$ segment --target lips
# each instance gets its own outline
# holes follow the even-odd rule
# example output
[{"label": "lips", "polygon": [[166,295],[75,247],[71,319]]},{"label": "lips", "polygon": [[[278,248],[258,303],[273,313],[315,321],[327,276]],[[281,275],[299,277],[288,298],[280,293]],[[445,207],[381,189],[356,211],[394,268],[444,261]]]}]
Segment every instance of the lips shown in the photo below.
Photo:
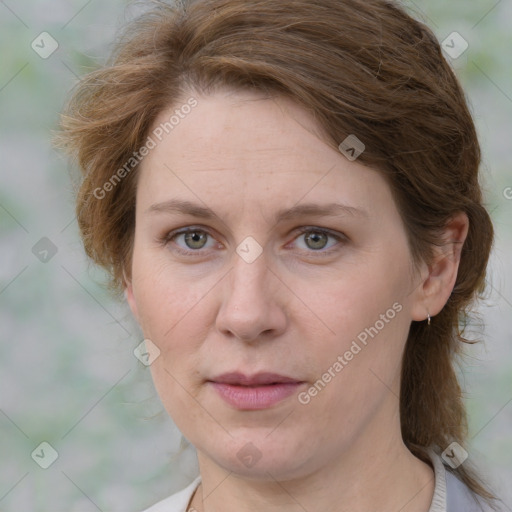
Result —
[{"label": "lips", "polygon": [[257,374],[253,376],[247,376],[238,372],[224,373],[208,382],[221,398],[228,404],[236,409],[243,410],[255,410],[266,409],[278,404],[295,393],[304,382],[290,377],[268,372]]},{"label": "lips", "polygon": [[301,382],[296,379],[278,374],[266,372],[260,373],[250,377],[238,372],[233,372],[231,373],[226,373],[212,379],[210,379],[214,382],[242,386],[262,386],[275,384],[292,383],[297,383]]}]

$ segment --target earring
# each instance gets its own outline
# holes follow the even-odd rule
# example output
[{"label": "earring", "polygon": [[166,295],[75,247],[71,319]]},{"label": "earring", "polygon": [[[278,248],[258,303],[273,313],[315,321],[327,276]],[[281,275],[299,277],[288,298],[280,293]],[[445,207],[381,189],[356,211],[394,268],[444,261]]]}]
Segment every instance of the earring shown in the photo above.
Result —
[{"label": "earring", "polygon": [[431,317],[428,311],[427,314],[427,325],[430,326],[431,322]]}]

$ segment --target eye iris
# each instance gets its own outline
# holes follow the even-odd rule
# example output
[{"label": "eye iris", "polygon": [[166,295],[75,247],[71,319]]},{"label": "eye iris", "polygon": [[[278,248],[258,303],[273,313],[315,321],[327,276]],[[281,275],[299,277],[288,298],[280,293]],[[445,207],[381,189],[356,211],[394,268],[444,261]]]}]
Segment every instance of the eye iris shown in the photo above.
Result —
[{"label": "eye iris", "polygon": [[312,244],[311,248],[316,249],[320,249],[324,248],[327,243],[327,235],[323,233],[314,232],[312,233],[308,233],[306,236],[306,242],[309,246],[310,241]]},{"label": "eye iris", "polygon": [[[205,245],[206,241],[206,236],[208,236],[204,233],[195,232],[185,233],[185,241],[187,245],[191,248],[195,249],[199,249],[203,247]],[[200,245],[195,245],[197,243]]]},{"label": "eye iris", "polygon": [[[328,236],[324,233],[318,232],[308,232],[305,237],[307,245],[311,248],[316,250],[324,248],[326,245],[328,240]],[[206,244],[207,234],[205,233],[195,231],[191,232],[185,233],[185,242],[190,248],[195,249],[201,249]]]}]

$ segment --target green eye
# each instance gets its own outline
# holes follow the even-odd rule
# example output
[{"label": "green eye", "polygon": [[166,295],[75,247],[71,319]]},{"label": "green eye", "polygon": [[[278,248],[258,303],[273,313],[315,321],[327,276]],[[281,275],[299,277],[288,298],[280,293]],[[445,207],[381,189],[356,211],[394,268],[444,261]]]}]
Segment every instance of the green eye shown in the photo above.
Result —
[{"label": "green eye", "polygon": [[317,232],[311,231],[306,234],[305,239],[306,243],[311,249],[318,250],[323,249],[327,245],[328,241],[329,235],[323,232]]},{"label": "green eye", "polygon": [[[346,237],[340,233],[335,233],[322,228],[312,227],[303,227],[290,244],[298,247],[300,251],[318,256],[328,256],[337,250],[337,246],[346,241]],[[165,246],[172,244],[172,250],[178,253],[186,256],[203,255],[205,250],[210,249],[215,247],[216,241],[208,231],[195,227],[190,227],[166,234],[160,241]],[[210,237],[210,245],[207,244]],[[303,243],[298,243],[301,239]]]},{"label": "green eye", "polygon": [[[307,252],[313,253],[317,252],[320,255],[328,255],[333,252],[332,247],[345,241],[344,235],[336,234],[328,230],[312,227],[301,228],[299,236],[294,240],[299,240],[302,238],[304,242],[302,249]],[[329,245],[329,239],[333,239],[333,243]]]},{"label": "green eye", "polygon": [[[213,247],[215,241],[207,231],[198,228],[190,227],[165,235],[161,240],[162,245],[167,246],[172,243],[172,250],[184,255],[192,255],[201,253],[201,249],[207,249]],[[207,247],[208,237],[212,238],[212,242],[209,247]]]},{"label": "green eye", "polygon": [[202,249],[205,245],[207,240],[208,234],[204,232],[198,231],[191,231],[184,234],[184,240],[187,246],[191,249]]}]

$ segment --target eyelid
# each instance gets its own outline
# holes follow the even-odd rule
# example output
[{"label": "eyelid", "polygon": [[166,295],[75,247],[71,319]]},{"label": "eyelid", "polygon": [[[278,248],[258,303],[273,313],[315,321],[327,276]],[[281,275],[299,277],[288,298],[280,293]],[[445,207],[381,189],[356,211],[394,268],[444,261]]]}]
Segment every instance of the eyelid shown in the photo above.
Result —
[{"label": "eyelid", "polygon": [[[199,226],[186,226],[188,227],[179,228],[171,231],[158,238],[157,242],[164,246],[166,246],[175,238],[182,235],[186,235],[188,233],[201,232],[212,238],[216,240],[212,234],[210,229],[205,227]],[[183,248],[177,245],[174,250],[181,254],[188,255],[202,255],[205,251],[204,249],[192,250],[188,250]]]},{"label": "eyelid", "polygon": [[296,229],[294,232],[297,232],[298,235],[302,234],[306,232],[319,232],[324,233],[340,240],[347,240],[347,237],[343,233],[326,228],[317,226],[310,225],[312,226],[304,226]]},{"label": "eyelid", "polygon": [[[338,242],[345,243],[348,241],[348,237],[342,233],[326,228],[311,225],[309,226],[303,226],[291,231],[295,236],[287,245],[291,244],[300,236],[305,233],[314,232],[322,233],[337,240]],[[170,232],[165,234],[157,240],[160,243],[165,246],[178,236],[192,232],[201,232],[214,239],[210,228],[195,225],[176,229]],[[176,251],[185,255],[203,255],[205,249],[190,250],[177,246]],[[306,251],[308,254],[321,256],[324,255],[330,255],[338,249],[330,248],[326,250],[312,250]]]},{"label": "eyelid", "polygon": [[311,250],[307,251],[308,255],[318,256],[319,257],[326,256],[330,256],[339,250],[339,243],[343,244],[348,242],[348,237],[343,233],[331,230],[332,229],[315,226],[303,226],[294,231],[294,233],[298,233],[296,235],[290,243],[294,242],[300,236],[305,233],[313,232],[322,233],[328,236],[337,240],[338,244],[335,245],[328,249],[315,250]]}]

